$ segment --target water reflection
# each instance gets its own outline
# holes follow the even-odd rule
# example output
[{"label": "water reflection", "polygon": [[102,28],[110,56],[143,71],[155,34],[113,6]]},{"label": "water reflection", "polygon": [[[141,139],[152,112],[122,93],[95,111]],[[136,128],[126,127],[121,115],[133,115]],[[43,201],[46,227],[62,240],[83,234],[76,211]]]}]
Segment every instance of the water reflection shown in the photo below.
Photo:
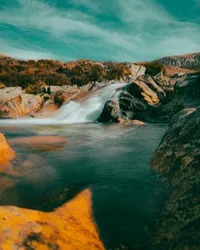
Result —
[{"label": "water reflection", "polygon": [[[15,133],[15,137],[27,137],[34,135],[53,135],[62,136],[68,139],[58,150],[52,151],[39,149],[36,151],[32,148],[13,143],[13,147],[20,157],[18,161],[13,162],[13,169],[19,173],[16,175],[0,175],[0,182],[4,177],[8,178],[8,184],[1,187],[0,204],[5,205],[15,205],[26,208],[37,209],[45,212],[49,212],[54,210],[73,198],[76,194],[89,187],[91,191],[92,199],[92,209],[94,217],[99,229],[100,237],[107,248],[112,248],[117,247],[122,244],[132,247],[140,246],[148,250],[148,233],[153,230],[155,224],[155,220],[159,213],[162,203],[165,198],[162,186],[154,173],[149,167],[149,162],[154,151],[160,141],[165,129],[162,125],[153,125],[149,124],[143,127],[136,127],[123,129],[119,124],[113,125],[85,124],[87,125],[80,125],[60,127],[51,127],[51,129],[34,127],[30,130],[20,129]],[[11,139],[13,136],[12,132],[4,130]]]}]

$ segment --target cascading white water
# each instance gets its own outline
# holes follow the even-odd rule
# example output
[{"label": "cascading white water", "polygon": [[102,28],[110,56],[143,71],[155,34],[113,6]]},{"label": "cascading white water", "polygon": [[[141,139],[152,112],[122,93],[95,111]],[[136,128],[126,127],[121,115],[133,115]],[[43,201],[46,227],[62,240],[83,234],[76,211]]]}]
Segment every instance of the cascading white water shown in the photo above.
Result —
[{"label": "cascading white water", "polygon": [[27,125],[60,125],[80,123],[93,122],[97,120],[101,113],[106,102],[110,99],[118,96],[120,92],[118,89],[125,86],[127,83],[115,83],[92,92],[87,96],[78,102],[72,101],[64,105],[50,118],[31,118],[11,119],[13,120],[7,119],[0,119],[0,126]]}]

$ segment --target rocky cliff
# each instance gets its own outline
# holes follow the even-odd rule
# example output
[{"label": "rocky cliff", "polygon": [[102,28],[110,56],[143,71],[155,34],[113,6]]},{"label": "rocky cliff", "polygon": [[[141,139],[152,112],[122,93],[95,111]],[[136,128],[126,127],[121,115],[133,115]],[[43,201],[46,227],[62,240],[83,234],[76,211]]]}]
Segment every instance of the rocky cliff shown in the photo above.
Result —
[{"label": "rocky cliff", "polygon": [[165,65],[178,67],[181,68],[196,70],[200,70],[200,53],[194,53],[190,54],[180,55],[175,56],[171,56],[165,57],[155,60],[155,62],[158,62]]}]

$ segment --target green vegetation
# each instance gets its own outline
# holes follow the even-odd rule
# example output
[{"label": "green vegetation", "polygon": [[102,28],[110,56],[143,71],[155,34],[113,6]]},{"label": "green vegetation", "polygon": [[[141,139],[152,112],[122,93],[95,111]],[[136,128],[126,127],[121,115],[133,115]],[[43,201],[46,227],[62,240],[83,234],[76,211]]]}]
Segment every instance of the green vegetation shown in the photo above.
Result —
[{"label": "green vegetation", "polygon": [[137,63],[137,65],[140,65],[146,67],[146,74],[148,74],[154,76],[161,72],[165,73],[165,67],[163,66],[164,65],[158,62],[140,62],[142,63]]},{"label": "green vegetation", "polygon": [[36,61],[32,60],[26,61],[22,60],[18,60],[8,57],[4,56],[0,58],[0,82],[2,81],[5,86],[20,86],[24,89],[26,89],[28,93],[39,93],[42,91],[38,86],[38,82],[43,82],[46,86],[54,85],[58,86],[69,85],[73,85],[82,86],[92,81],[111,80],[113,79],[116,80],[120,79],[122,76],[131,74],[129,70],[126,63],[122,63],[104,62],[104,63],[87,60],[79,60],[75,62],[67,62],[65,63],[57,61],[51,60],[40,60]]},{"label": "green vegetation", "polygon": [[65,101],[65,97],[63,96],[62,91],[58,91],[58,93],[57,91],[54,97],[54,103],[58,105],[60,108],[62,106]]},{"label": "green vegetation", "polygon": [[5,86],[1,81],[0,84],[0,89],[5,88]]},{"label": "green vegetation", "polygon": [[36,94],[45,93],[46,91],[46,85],[44,81],[38,80],[40,81],[36,82],[36,84],[32,85],[34,84],[29,84],[27,88],[26,89],[26,93],[29,94]]}]

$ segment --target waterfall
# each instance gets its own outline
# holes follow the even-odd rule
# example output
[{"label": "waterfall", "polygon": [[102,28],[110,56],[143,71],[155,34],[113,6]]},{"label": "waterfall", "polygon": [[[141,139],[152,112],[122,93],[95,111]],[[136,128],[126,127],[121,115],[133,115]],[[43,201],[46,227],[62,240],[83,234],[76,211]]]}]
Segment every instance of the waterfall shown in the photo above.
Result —
[{"label": "waterfall", "polygon": [[118,97],[119,93],[120,93],[119,89],[125,86],[128,83],[115,83],[94,91],[93,91],[79,101],[80,102],[71,101],[64,105],[58,110],[55,113],[51,118],[32,118],[10,119],[0,119],[0,126],[4,126],[29,125],[58,125],[73,124],[80,123],[93,122],[97,120],[101,113],[103,109],[106,102],[107,101],[112,98]]}]

